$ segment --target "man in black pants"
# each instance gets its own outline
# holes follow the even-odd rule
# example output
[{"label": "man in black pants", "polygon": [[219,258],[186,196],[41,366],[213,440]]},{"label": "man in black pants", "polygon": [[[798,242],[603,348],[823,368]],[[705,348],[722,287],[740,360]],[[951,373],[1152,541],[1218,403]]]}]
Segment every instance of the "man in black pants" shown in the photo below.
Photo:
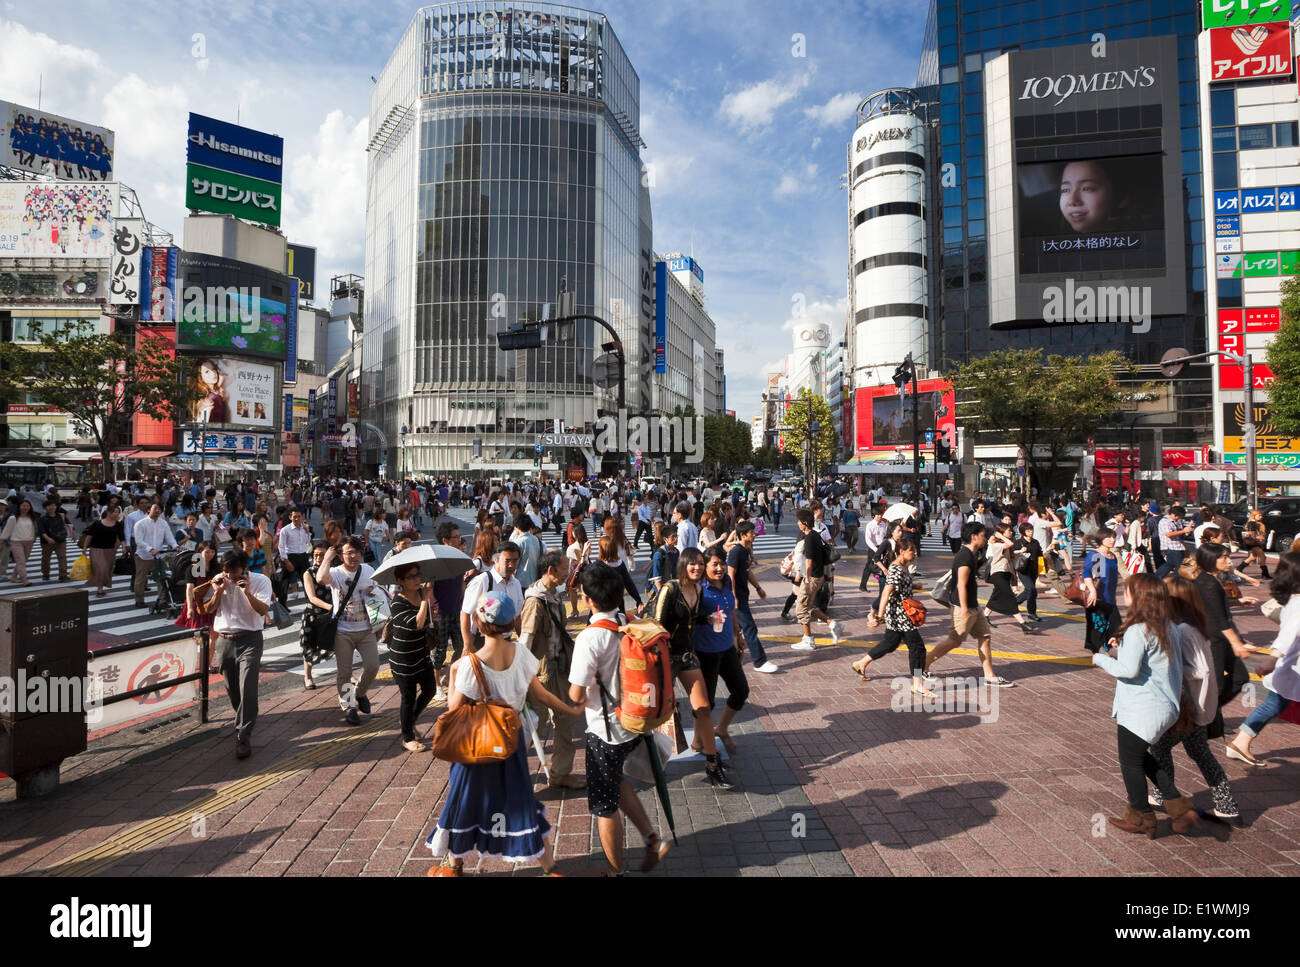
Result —
[{"label": "man in black pants", "polygon": [[310,566],[311,538],[311,531],[303,522],[302,512],[296,507],[290,512],[290,522],[282,528],[277,536],[278,553],[283,566],[283,574],[277,589],[277,596],[281,604],[287,608],[289,591],[294,581],[301,581],[301,577]]}]

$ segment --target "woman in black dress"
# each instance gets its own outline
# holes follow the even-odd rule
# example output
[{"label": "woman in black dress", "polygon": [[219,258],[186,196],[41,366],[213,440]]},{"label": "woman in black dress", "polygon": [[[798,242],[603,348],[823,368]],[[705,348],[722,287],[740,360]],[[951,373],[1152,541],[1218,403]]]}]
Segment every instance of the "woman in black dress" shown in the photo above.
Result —
[{"label": "woman in black dress", "polygon": [[124,529],[117,508],[111,505],[104,511],[99,520],[92,523],[81,533],[81,544],[88,554],[91,564],[91,576],[85,586],[96,586],[96,597],[104,597],[112,586],[114,564],[118,549],[125,543]]},{"label": "woman in black dress", "polygon": [[1240,693],[1249,678],[1249,673],[1242,659],[1251,652],[1240,636],[1233,623],[1226,592],[1218,575],[1233,568],[1228,547],[1205,541],[1195,552],[1196,576],[1194,581],[1205,610],[1218,693],[1219,714],[1207,727],[1207,738],[1219,738],[1224,736],[1222,708]]},{"label": "woman in black dress", "polygon": [[1025,635],[1033,633],[1026,618],[1020,611],[1017,596],[1013,589],[1012,557],[1015,544],[1011,519],[1005,516],[996,524],[988,542],[987,553],[989,564],[989,582],[993,590],[986,606],[987,612],[1012,616]]}]

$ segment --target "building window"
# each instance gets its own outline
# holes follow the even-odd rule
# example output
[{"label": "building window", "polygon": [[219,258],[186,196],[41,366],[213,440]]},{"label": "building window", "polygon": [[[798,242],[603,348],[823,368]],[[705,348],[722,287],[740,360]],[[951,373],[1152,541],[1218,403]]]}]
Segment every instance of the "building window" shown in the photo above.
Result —
[{"label": "building window", "polygon": [[1300,145],[1300,139],[1298,139],[1298,122],[1294,121],[1282,122],[1275,125],[1276,147],[1292,147]]},{"label": "building window", "polygon": [[1217,152],[1235,150],[1236,146],[1236,129],[1232,128],[1222,128],[1220,129],[1214,129],[1212,133],[1212,150]]},{"label": "building window", "polygon": [[1258,125],[1245,125],[1238,128],[1238,138],[1240,150],[1273,147],[1274,126],[1270,124],[1260,124]]},{"label": "building window", "polygon": [[1235,94],[1233,89],[1229,88],[1211,91],[1211,122],[1214,127],[1235,125]]}]

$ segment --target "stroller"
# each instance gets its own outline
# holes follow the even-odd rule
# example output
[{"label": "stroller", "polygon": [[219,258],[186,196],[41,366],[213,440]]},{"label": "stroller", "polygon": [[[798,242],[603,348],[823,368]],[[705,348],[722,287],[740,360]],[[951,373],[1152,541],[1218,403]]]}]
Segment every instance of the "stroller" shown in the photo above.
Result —
[{"label": "stroller", "polygon": [[185,599],[185,587],[189,580],[191,563],[195,552],[191,550],[183,550],[175,553],[169,558],[160,557],[155,559],[154,576],[159,588],[158,596],[150,609],[151,614],[161,615],[173,620],[179,616]]}]

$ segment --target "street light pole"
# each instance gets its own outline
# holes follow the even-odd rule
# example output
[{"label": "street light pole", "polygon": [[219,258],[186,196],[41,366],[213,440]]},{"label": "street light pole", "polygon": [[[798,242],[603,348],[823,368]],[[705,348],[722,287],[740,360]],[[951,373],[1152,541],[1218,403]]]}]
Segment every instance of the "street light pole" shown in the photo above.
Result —
[{"label": "street light pole", "polygon": [[1236,354],[1225,351],[1210,351],[1202,354],[1188,355],[1180,347],[1164,353],[1160,365],[1163,374],[1171,379],[1179,375],[1188,362],[1215,357],[1221,357],[1243,367],[1244,417],[1242,429],[1246,453],[1247,499],[1247,509],[1254,509],[1258,498],[1256,429],[1254,421],[1253,361],[1250,353]]}]

